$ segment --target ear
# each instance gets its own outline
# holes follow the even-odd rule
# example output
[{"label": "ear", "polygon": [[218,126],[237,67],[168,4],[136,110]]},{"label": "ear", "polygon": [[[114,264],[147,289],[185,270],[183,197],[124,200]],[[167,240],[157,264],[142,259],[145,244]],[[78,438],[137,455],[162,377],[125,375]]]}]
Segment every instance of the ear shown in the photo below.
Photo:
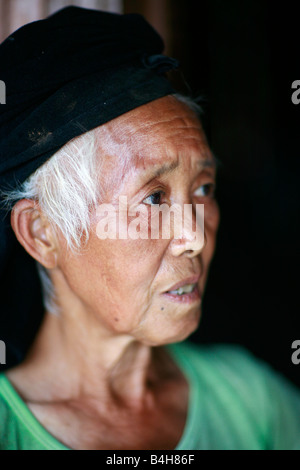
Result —
[{"label": "ear", "polygon": [[56,238],[54,235],[53,230],[45,216],[43,214],[38,204],[34,201],[27,199],[22,199],[16,203],[12,211],[11,218],[11,224],[14,232],[19,242],[31,256],[46,268],[51,269],[55,268],[57,264],[58,247]]}]

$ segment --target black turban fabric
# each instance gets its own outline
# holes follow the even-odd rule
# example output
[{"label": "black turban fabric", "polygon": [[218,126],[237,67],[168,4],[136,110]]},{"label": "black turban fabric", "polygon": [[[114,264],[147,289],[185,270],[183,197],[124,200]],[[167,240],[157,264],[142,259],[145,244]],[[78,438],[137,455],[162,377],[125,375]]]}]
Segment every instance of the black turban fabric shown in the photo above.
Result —
[{"label": "black turban fabric", "polygon": [[[121,15],[69,6],[46,19],[26,25],[7,38],[0,46],[0,79],[6,83],[6,104],[0,104],[0,189],[15,189],[59,149],[71,139],[146,103],[175,92],[170,83],[165,77],[165,73],[178,65],[174,59],[162,55],[164,45],[159,35],[139,14]],[[0,232],[0,340],[5,341],[7,348],[7,367],[21,361],[41,321],[43,312],[41,289],[34,262],[17,241],[10,226],[10,215],[1,208]]]}]

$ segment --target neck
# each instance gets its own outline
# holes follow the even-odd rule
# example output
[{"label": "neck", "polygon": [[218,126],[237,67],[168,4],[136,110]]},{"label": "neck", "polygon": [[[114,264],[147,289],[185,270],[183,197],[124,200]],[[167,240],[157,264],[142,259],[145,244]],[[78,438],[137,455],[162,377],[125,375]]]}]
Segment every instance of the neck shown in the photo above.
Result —
[{"label": "neck", "polygon": [[7,374],[13,383],[23,384],[17,387],[26,401],[74,401],[87,402],[101,399],[109,402],[113,401],[137,408],[142,407],[151,399],[151,381],[155,380],[154,354],[151,348],[135,341],[131,336],[121,335],[112,335],[93,324],[73,316],[67,320],[63,315],[57,316],[46,313],[44,321],[37,337],[25,361],[17,368]]}]

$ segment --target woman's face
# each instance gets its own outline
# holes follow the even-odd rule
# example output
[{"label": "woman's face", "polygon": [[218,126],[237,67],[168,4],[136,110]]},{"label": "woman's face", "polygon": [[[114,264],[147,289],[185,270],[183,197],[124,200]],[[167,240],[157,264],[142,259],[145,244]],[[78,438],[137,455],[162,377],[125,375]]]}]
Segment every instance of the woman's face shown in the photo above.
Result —
[{"label": "woman's face", "polygon": [[[97,235],[97,227],[102,216],[94,214],[89,241],[85,250],[79,255],[73,254],[61,257],[59,267],[69,289],[68,294],[72,302],[87,315],[92,315],[108,334],[126,334],[147,345],[159,345],[183,340],[196,329],[199,323],[202,297],[210,263],[213,255],[219,218],[218,206],[213,196],[215,180],[215,163],[197,117],[187,106],[171,97],[165,97],[138,108],[102,126],[97,129],[97,152],[101,161],[99,173],[103,203],[114,205],[118,217],[120,196],[126,197],[128,208],[143,207],[143,221],[149,223],[151,219],[151,207],[156,204],[178,205],[193,204],[193,229],[195,230],[195,204],[204,204],[205,210],[204,226],[205,238],[204,247],[201,236],[191,240],[189,229],[183,230],[181,238],[175,238],[171,227],[169,239],[159,238],[152,239],[150,233],[146,239],[100,239]],[[128,214],[127,227],[138,216],[139,211],[133,216]],[[177,289],[183,286],[192,293]]]}]

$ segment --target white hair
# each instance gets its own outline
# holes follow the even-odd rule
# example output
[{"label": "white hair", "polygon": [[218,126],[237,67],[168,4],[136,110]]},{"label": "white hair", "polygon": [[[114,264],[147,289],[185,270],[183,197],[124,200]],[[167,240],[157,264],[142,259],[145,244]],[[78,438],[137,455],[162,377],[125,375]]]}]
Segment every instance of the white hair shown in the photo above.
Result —
[{"label": "white hair", "polygon": [[[60,231],[64,238],[69,249],[75,251],[82,249],[89,239],[90,219],[92,213],[101,201],[101,159],[97,153],[95,130],[91,130],[70,141],[59,150],[45,163],[39,168],[16,190],[1,192],[7,206],[10,210],[19,199],[33,199],[40,207],[55,232]],[[47,310],[53,313],[58,313],[55,301],[55,295],[48,271],[37,262],[39,274],[43,289],[44,305]],[[202,112],[195,100],[180,94],[175,94],[171,96],[184,103],[198,115]]]},{"label": "white hair", "polygon": [[83,233],[88,240],[89,232],[90,211],[97,205],[99,197],[99,182],[95,176],[99,163],[96,158],[94,131],[89,131],[70,141],[59,150],[45,163],[39,168],[16,190],[5,192],[5,200],[10,208],[20,199],[30,199],[38,203],[42,211],[55,231],[60,230],[64,237],[69,248],[73,250],[82,246],[81,240]]}]

